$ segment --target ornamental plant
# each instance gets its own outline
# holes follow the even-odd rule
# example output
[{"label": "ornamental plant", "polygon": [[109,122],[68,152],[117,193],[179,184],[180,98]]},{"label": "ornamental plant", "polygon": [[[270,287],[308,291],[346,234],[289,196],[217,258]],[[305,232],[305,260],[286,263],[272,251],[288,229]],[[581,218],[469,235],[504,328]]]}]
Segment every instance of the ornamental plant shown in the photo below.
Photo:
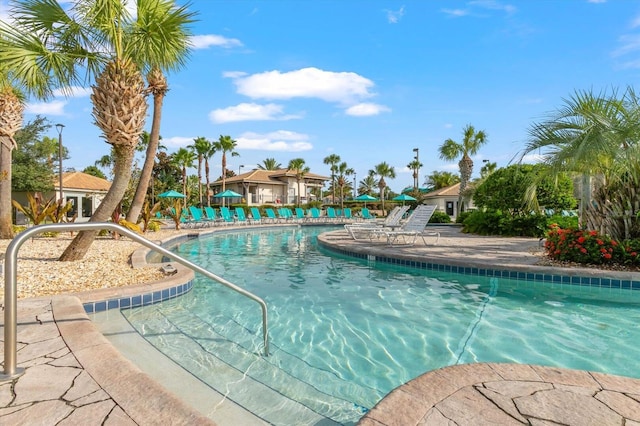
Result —
[{"label": "ornamental plant", "polygon": [[554,224],[550,227],[545,244],[545,249],[548,256],[556,260],[574,262],[584,264],[615,264],[640,266],[640,240],[628,240],[619,242],[594,230],[564,229]]}]

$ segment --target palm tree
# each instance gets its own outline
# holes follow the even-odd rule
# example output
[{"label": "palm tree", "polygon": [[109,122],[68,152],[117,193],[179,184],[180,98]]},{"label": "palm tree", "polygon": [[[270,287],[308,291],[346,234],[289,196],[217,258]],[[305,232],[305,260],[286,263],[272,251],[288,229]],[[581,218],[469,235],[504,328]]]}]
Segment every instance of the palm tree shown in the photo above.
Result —
[{"label": "palm tree", "polygon": [[[530,139],[521,156],[534,152],[542,152],[543,160],[554,175],[566,172],[582,176],[582,192],[580,210],[580,220],[583,227],[597,230],[617,239],[637,237],[639,232],[637,215],[639,210],[637,202],[640,197],[640,144],[640,101],[632,88],[628,88],[620,99],[616,93],[596,95],[590,92],[577,92],[565,101],[565,105],[542,122],[534,124],[529,131]],[[592,193],[591,189],[591,179],[595,179],[597,184]]]},{"label": "palm tree", "polygon": [[273,158],[265,158],[267,159],[263,160],[263,164],[258,164],[258,169],[263,170],[277,170],[282,168],[282,165]]},{"label": "palm tree", "polygon": [[341,159],[337,154],[331,154],[323,159],[324,164],[330,165],[332,188],[332,203],[336,202],[335,201],[335,174],[337,171],[337,166]]},{"label": "palm tree", "polygon": [[[227,160],[226,155],[228,151],[232,157],[239,156],[239,153],[235,151],[237,141],[231,138],[231,136],[225,135],[227,136],[220,135],[219,140],[214,143],[216,150],[222,152],[222,179],[223,183],[222,188],[223,193],[226,189],[226,174]],[[226,200],[223,197],[223,206]]]},{"label": "palm tree", "polygon": [[194,139],[194,143],[187,147],[194,151],[197,155],[198,167],[198,183],[199,201],[201,207],[202,205],[202,169],[203,161],[205,156],[211,149],[212,143],[204,137],[199,137]]},{"label": "palm tree", "polygon": [[213,157],[216,151],[215,143],[209,141],[209,149],[203,154],[204,158],[205,168],[206,190],[207,206],[211,207],[211,198],[209,194],[210,188],[210,170],[209,159]]},{"label": "palm tree", "polygon": [[[63,10],[57,2],[31,1],[14,1],[10,13],[14,21],[10,24],[0,20],[0,177],[0,239],[13,238],[11,192],[12,164],[12,150],[18,147],[13,135],[22,127],[25,99],[29,96],[45,100],[50,98],[56,88],[65,88],[77,83],[81,85],[77,65],[81,65],[90,76],[97,69],[101,57],[80,48],[81,39],[63,23],[52,22],[51,17],[55,16],[67,18]],[[64,43],[56,42],[64,39]]]},{"label": "palm tree", "polygon": [[347,177],[354,174],[354,168],[349,168],[346,162],[343,162],[338,165],[337,170],[338,175],[337,178],[337,184],[340,189],[340,195],[341,209],[345,208],[344,207],[344,188],[348,183]]},{"label": "palm tree", "polygon": [[360,181],[358,191],[358,195],[366,194],[371,196],[378,188],[378,181],[375,177],[375,172],[372,170],[370,170],[366,177]]},{"label": "palm tree", "polygon": [[426,186],[430,188],[431,191],[436,190],[450,186],[460,182],[460,179],[458,175],[450,172],[433,171],[430,175],[427,176]]},{"label": "palm tree", "polygon": [[462,142],[457,142],[451,139],[446,139],[439,149],[440,158],[444,160],[452,161],[460,157],[459,165],[460,175],[460,189],[457,210],[457,215],[463,210],[464,192],[471,178],[473,170],[473,162],[470,156],[476,154],[481,146],[486,143],[487,136],[484,131],[476,131],[472,125],[467,125],[463,130],[463,138]]},{"label": "palm tree", "polygon": [[497,163],[493,162],[491,162],[488,160],[483,160],[484,164],[481,168],[480,173],[481,180],[482,179],[484,179],[496,171],[497,167]]},{"label": "palm tree", "polygon": [[126,220],[136,223],[140,214],[152,176],[155,159],[159,146],[163,100],[169,89],[164,71],[175,71],[184,67],[190,49],[188,25],[194,22],[195,13],[189,11],[184,7],[176,7],[173,1],[163,0],[138,0],[138,18],[134,23],[132,44],[136,46],[136,59],[148,69],[146,77],[148,85],[147,90],[153,97],[152,123],[147,146],[145,159],[136,191]]},{"label": "palm tree", "polygon": [[193,151],[187,148],[181,148],[173,154],[173,161],[176,166],[180,167],[182,173],[183,189],[183,194],[187,197],[187,168],[190,168],[194,166],[194,163],[197,158],[197,154]]},{"label": "palm tree", "polygon": [[392,179],[396,177],[395,171],[394,167],[390,166],[386,162],[382,162],[374,167],[369,173],[371,174],[380,176],[378,183],[379,192],[382,203],[382,211],[384,216],[386,214],[384,202],[385,198],[384,196],[385,194],[386,183],[384,178],[386,177]]},{"label": "palm tree", "polygon": [[421,167],[423,167],[423,165],[419,160],[415,159],[414,158],[407,166],[408,168],[412,170],[412,174],[414,182],[414,191],[417,191],[419,178],[418,172]]},{"label": "palm tree", "polygon": [[304,159],[300,158],[296,158],[289,161],[288,170],[295,172],[295,177],[297,184],[298,189],[297,194],[297,205],[300,206],[301,202],[301,198],[300,183],[303,179],[306,173],[310,171],[309,167],[305,165]]}]

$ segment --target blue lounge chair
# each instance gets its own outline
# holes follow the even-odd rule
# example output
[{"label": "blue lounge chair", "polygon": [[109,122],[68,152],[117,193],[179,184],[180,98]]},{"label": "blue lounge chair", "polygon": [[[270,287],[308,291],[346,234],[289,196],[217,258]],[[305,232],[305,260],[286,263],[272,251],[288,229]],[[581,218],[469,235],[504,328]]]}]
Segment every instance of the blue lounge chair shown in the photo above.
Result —
[{"label": "blue lounge chair", "polygon": [[353,219],[352,212],[350,208],[344,208],[343,211],[343,216],[344,218],[349,220]]},{"label": "blue lounge chair", "polygon": [[215,209],[209,206],[208,206],[204,208],[205,214],[205,218],[212,224],[218,224],[223,223],[222,219],[217,215]]},{"label": "blue lounge chair", "polygon": [[289,222],[293,220],[293,213],[291,209],[283,207],[278,210],[278,213],[282,221]]},{"label": "blue lounge chair", "polygon": [[237,222],[244,225],[248,225],[250,222],[246,216],[244,209],[241,207],[235,207],[235,214]]},{"label": "blue lounge chair", "polygon": [[266,208],[265,211],[268,220],[272,223],[277,223],[280,221],[275,212],[273,209],[274,208]]},{"label": "blue lounge chair", "polygon": [[198,208],[194,206],[189,206],[188,209],[190,213],[192,219],[192,223],[194,227],[197,226],[205,226],[209,224],[209,220],[204,217],[201,209]]},{"label": "blue lounge chair", "polygon": [[300,207],[296,207],[295,210],[296,219],[298,219],[298,221],[303,221],[307,219],[304,210]]},{"label": "blue lounge chair", "polygon": [[376,218],[370,212],[368,208],[364,207],[361,210],[361,217],[366,220],[375,220]]},{"label": "blue lounge chair", "polygon": [[234,218],[230,211],[228,207],[220,207],[220,213],[222,217],[222,218],[227,224],[231,224],[235,222]]},{"label": "blue lounge chair", "polygon": [[262,223],[262,218],[259,209],[256,207],[252,207],[250,208],[251,214],[251,219],[252,223],[256,223],[258,224]]},{"label": "blue lounge chair", "polygon": [[311,215],[311,219],[314,221],[320,221],[321,217],[319,208],[313,207],[309,209]]},{"label": "blue lounge chair", "polygon": [[338,217],[334,208],[332,207],[327,207],[326,212],[326,216],[328,220],[333,221],[337,221],[338,219]]}]

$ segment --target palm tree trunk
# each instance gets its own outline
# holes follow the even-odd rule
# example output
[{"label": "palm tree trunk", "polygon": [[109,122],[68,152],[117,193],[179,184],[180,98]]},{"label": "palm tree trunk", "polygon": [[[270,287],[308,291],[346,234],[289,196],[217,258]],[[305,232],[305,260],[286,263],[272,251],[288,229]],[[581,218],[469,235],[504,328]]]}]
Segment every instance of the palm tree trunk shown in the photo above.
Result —
[{"label": "palm tree trunk", "polygon": [[[126,190],[132,174],[132,165],[134,154],[134,146],[120,145],[114,146],[115,165],[114,168],[114,179],[110,189],[88,222],[107,222],[121,201]],[[97,231],[81,231],[78,234],[62,254],[59,259],[61,261],[73,261],[82,259],[86,254],[95,238]]]},{"label": "palm tree trunk", "polygon": [[202,202],[202,162],[203,160],[201,154],[198,159],[198,181],[199,201],[199,207],[201,208],[203,203]]},{"label": "palm tree trunk", "polygon": [[154,95],[154,101],[152,125],[146,152],[146,156],[138,185],[129,211],[127,215],[126,220],[133,223],[137,223],[139,218],[140,213],[144,203],[151,179],[155,162],[155,158],[159,144],[161,116],[164,96],[164,92]]},{"label": "palm tree trunk", "polygon": [[210,172],[208,159],[205,158],[205,170],[206,188],[207,206],[210,207],[211,205],[211,198],[209,195],[210,186],[209,174]]},{"label": "palm tree trunk", "polygon": [[12,143],[9,137],[5,136],[0,136],[0,239],[9,239],[13,238],[12,216],[11,191],[11,182],[12,170],[11,166],[12,148]]},{"label": "palm tree trunk", "polygon": [[[224,192],[226,189],[226,153],[227,152],[223,151],[222,156],[222,184],[222,191]],[[224,196],[222,199],[222,205],[224,206],[226,205]]]}]

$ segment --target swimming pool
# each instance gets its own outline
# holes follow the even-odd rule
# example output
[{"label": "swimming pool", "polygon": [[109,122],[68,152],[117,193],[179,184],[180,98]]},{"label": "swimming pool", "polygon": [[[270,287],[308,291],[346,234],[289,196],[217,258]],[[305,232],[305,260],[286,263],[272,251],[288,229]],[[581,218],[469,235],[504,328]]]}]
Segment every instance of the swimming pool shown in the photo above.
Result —
[{"label": "swimming pool", "polygon": [[338,423],[351,424],[392,389],[426,371],[449,365],[479,361],[528,363],[599,371],[639,378],[640,334],[640,292],[624,289],[606,289],[444,273],[378,264],[337,256],[319,249],[315,243],[316,235],[328,229],[307,227],[233,232],[187,241],[175,248],[176,252],[264,298],[269,307],[271,356],[261,358],[261,317],[257,305],[220,286],[198,278],[191,293],[161,304],[123,311],[128,320],[147,340],[200,379],[265,420],[275,424],[306,424],[317,423],[317,415]]}]

